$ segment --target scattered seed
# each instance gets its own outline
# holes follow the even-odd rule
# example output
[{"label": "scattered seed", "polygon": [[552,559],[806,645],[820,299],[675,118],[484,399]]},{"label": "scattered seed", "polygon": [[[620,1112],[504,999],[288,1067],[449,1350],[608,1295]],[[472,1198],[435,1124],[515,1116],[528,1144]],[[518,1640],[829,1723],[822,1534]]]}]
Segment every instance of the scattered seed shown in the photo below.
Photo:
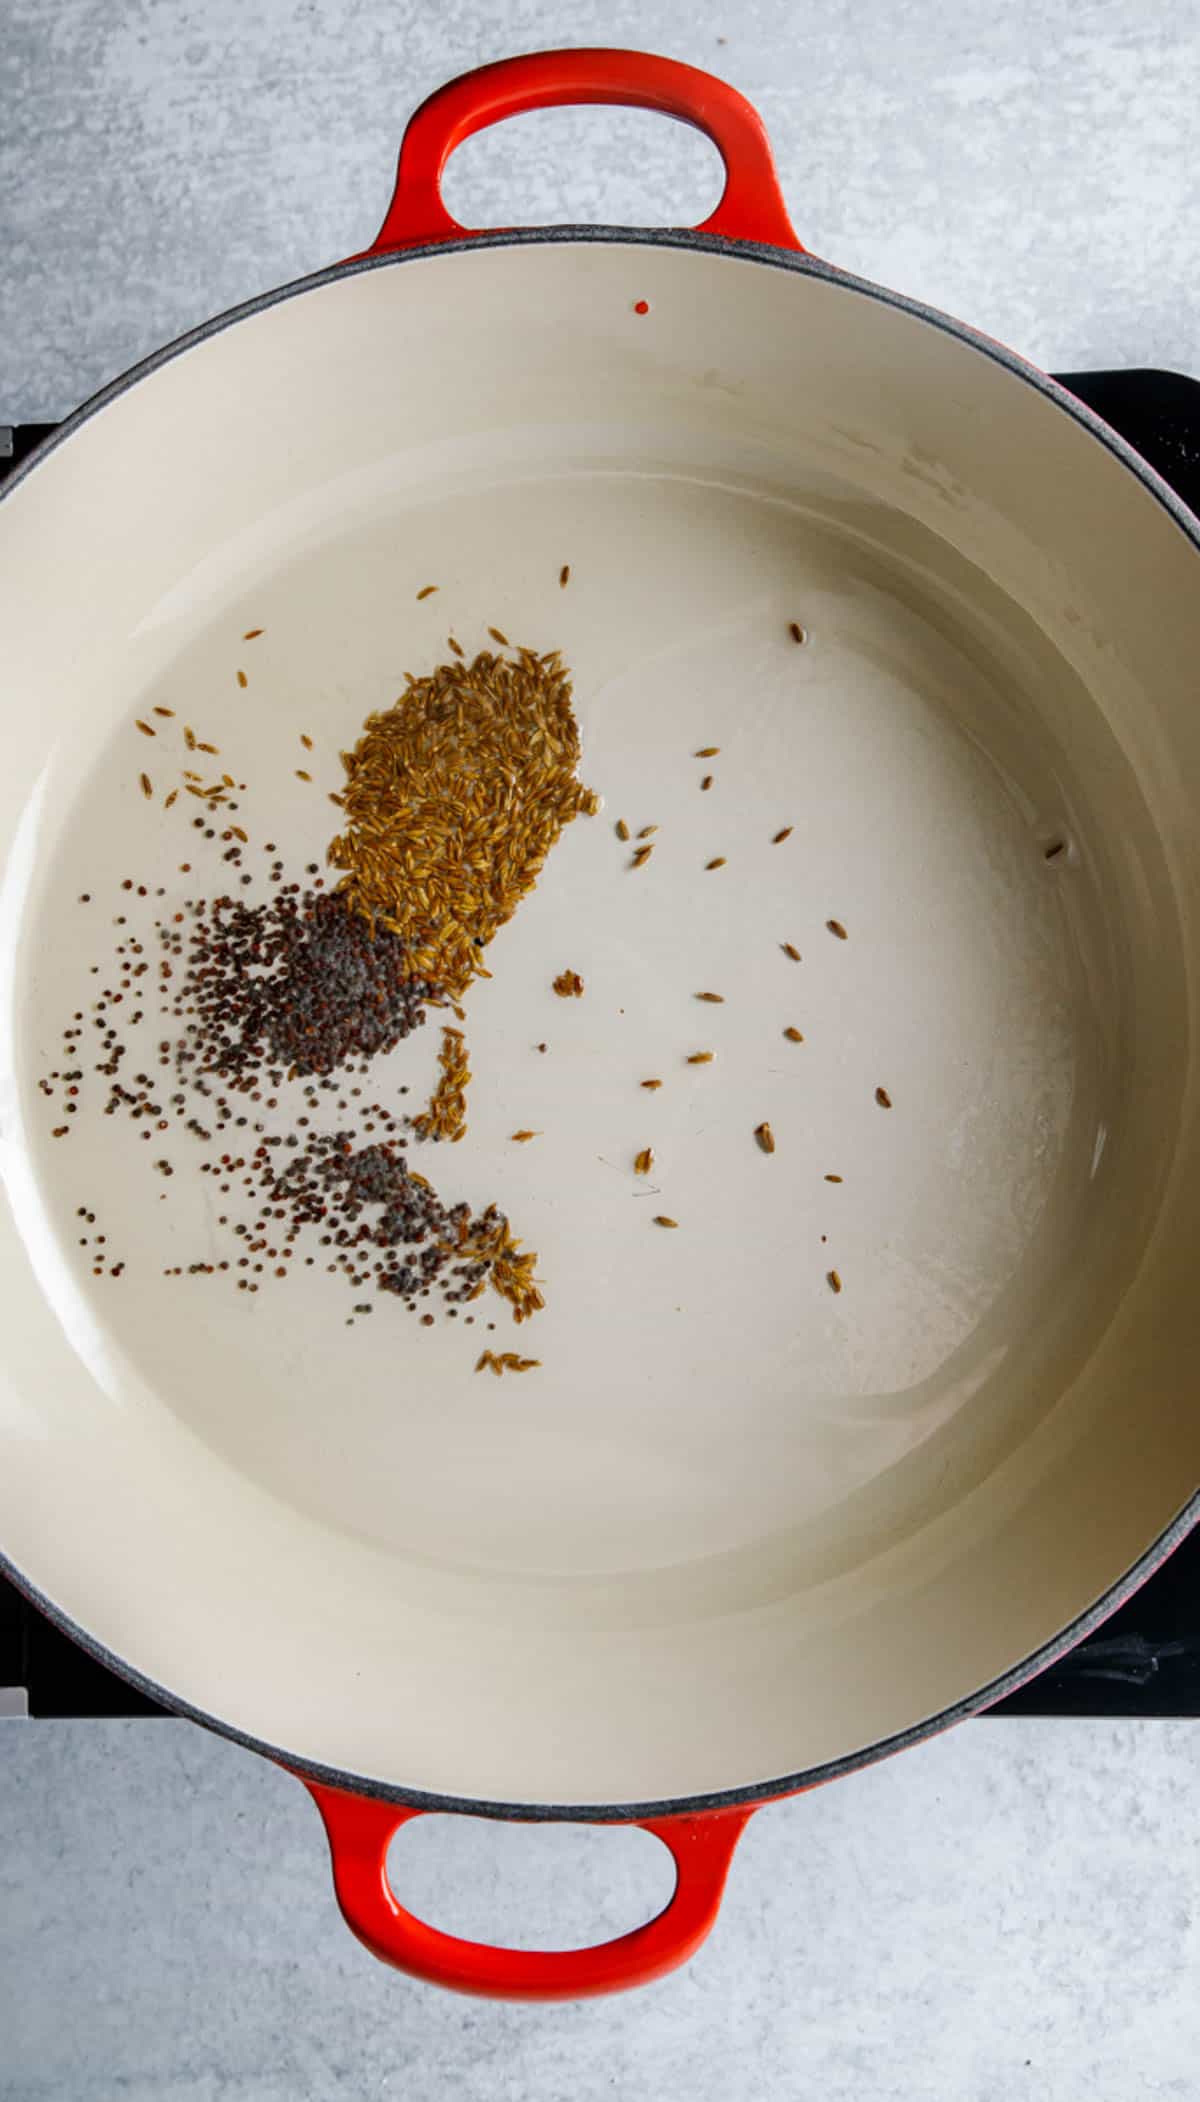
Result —
[{"label": "scattered seed", "polygon": [[616,836],[621,842],[627,842],[630,838],[630,831],[628,825],[623,819],[619,819],[614,827]]},{"label": "scattered seed", "polygon": [[835,919],[829,919],[826,923],[827,929],[837,938],[844,941],[848,939],[847,930],[841,922]]},{"label": "scattered seed", "polygon": [[305,733],[300,733],[300,742],[305,749],[311,751],[313,748],[313,739]]},{"label": "scattered seed", "polygon": [[644,827],[640,830],[637,836],[639,840],[646,840],[656,833],[659,828],[657,824],[652,824]]},{"label": "scattered seed", "polygon": [[654,1156],[652,1148],[647,1146],[639,1151],[634,1158],[634,1172],[639,1175],[645,1175],[650,1172],[653,1164]]},{"label": "scattered seed", "polygon": [[265,631],[260,627],[255,627],[243,634],[242,640],[250,640],[258,638]]},{"label": "scattered seed", "polygon": [[170,809],[177,799],[178,790],[174,789],[168,793],[164,801],[164,809]]},{"label": "scattered seed", "polygon": [[715,1055],[712,1051],[703,1051],[688,1055],[687,1063],[691,1065],[698,1065],[712,1062]]},{"label": "scattered seed", "polygon": [[718,993],[709,991],[704,991],[694,994],[696,999],[703,1002],[715,1004],[724,1004],[724,997]]},{"label": "scattered seed", "polygon": [[565,968],[552,982],[554,992],[561,998],[574,997],[582,997],[584,990],[584,981],[578,972]]},{"label": "scattered seed", "polygon": [[419,590],[415,597],[420,601],[437,591],[439,587],[431,584]]},{"label": "scattered seed", "polygon": [[149,799],[153,794],[152,784],[149,776],[144,771],[140,776],[140,780],[143,796]]},{"label": "scattered seed", "polygon": [[795,644],[803,644],[806,639],[806,632],[798,622],[792,621],[789,625],[789,632]]},{"label": "scattered seed", "polygon": [[706,791],[712,788],[714,777],[710,774],[702,778],[700,785],[701,791]]},{"label": "scattered seed", "polygon": [[219,755],[219,748],[211,743],[201,742],[197,742],[195,749],[202,752],[215,756]]},{"label": "scattered seed", "polygon": [[491,637],[500,646],[506,648],[510,646],[507,636],[496,627],[489,627],[487,632]]},{"label": "scattered seed", "polygon": [[168,718],[173,717],[174,711],[164,706],[156,704],[153,709],[154,713],[161,717]]},{"label": "scattered seed", "polygon": [[233,835],[237,840],[243,844],[248,844],[248,837],[243,829],[235,825],[230,828]]},{"label": "scattered seed", "polygon": [[653,852],[653,844],[648,844],[637,848],[631,862],[631,867],[635,869],[639,868],[647,862]]},{"label": "scattered seed", "polygon": [[705,747],[698,749],[694,756],[702,758],[707,758],[719,755],[720,747]]},{"label": "scattered seed", "polygon": [[247,687],[248,683],[247,675],[243,670],[239,668],[236,674],[238,687],[243,689]]},{"label": "scattered seed", "polygon": [[566,588],[570,580],[571,570],[569,564],[564,564],[560,570],[559,579],[560,588]]},{"label": "scattered seed", "polygon": [[643,1089],[654,1091],[660,1088],[663,1084],[662,1080],[658,1078],[652,1078],[641,1081],[640,1085]]},{"label": "scattered seed", "polygon": [[786,1039],[790,1041],[799,1043],[804,1041],[803,1033],[793,1026],[789,1026],[784,1029],[783,1033]]},{"label": "scattered seed", "polygon": [[827,1280],[829,1287],[833,1293],[838,1294],[842,1291],[842,1282],[838,1270],[834,1269],[827,1272]]},{"label": "scattered seed", "polygon": [[510,1134],[511,1141],[520,1143],[524,1143],[541,1134],[538,1130],[522,1129]]},{"label": "scattered seed", "polygon": [[185,744],[188,750],[192,751],[196,749],[196,739],[194,731],[190,726],[184,725],[184,734]]},{"label": "scattered seed", "polygon": [[453,636],[447,636],[447,645],[455,656],[461,659],[465,654],[462,644]]},{"label": "scattered seed", "polygon": [[779,844],[786,840],[791,835],[794,828],[790,825],[783,828],[774,835],[772,842],[774,844]]},{"label": "scattered seed", "polygon": [[782,950],[790,959],[798,962],[802,960],[800,952],[789,942],[785,942],[780,945]]},{"label": "scattered seed", "polygon": [[875,1101],[882,1108],[889,1109],[893,1106],[891,1097],[887,1090],[881,1086],[875,1088]]},{"label": "scattered seed", "polygon": [[774,1136],[769,1122],[764,1120],[755,1130],[754,1134],[762,1151],[766,1154],[773,1154],[776,1149]]},{"label": "scattered seed", "polygon": [[706,871],[714,870],[726,865],[726,857],[719,856],[712,859],[705,865]]},{"label": "scattered seed", "polygon": [[663,1228],[672,1229],[677,1228],[678,1223],[675,1219],[665,1215],[655,1215],[653,1222],[655,1225]]},{"label": "scattered seed", "polygon": [[841,1184],[844,1178],[839,1174],[828,1173],[824,1175],[824,1179],[827,1183],[836,1184]]},{"label": "scattered seed", "polygon": [[311,782],[312,778],[311,774],[302,769],[295,769],[295,776],[305,782]]},{"label": "scattered seed", "polygon": [[141,719],[136,719],[136,726],[139,730],[143,734],[149,737],[155,737],[157,733],[151,725]]}]

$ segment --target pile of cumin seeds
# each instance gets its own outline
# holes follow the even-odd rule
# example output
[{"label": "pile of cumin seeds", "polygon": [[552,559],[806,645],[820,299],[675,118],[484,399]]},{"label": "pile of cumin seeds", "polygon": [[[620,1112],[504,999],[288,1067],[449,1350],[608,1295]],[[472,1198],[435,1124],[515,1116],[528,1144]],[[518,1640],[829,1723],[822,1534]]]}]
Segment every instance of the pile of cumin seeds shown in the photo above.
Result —
[{"label": "pile of cumin seeds", "polygon": [[440,1075],[427,1109],[413,1118],[413,1127],[419,1136],[459,1141],[466,1131],[466,1087],[471,1078],[463,1031],[447,1025],[443,1029],[439,1059]]},{"label": "pile of cumin seeds", "polygon": [[470,1296],[482,1290],[485,1282],[512,1306],[514,1322],[519,1324],[541,1310],[545,1303],[534,1274],[538,1258],[535,1251],[523,1250],[506,1217],[491,1204],[460,1238],[456,1251],[461,1262],[485,1266],[480,1273],[480,1280]]},{"label": "pile of cumin seeds", "polygon": [[531,889],[564,826],[581,813],[595,815],[600,800],[576,778],[581,748],[571,685],[559,653],[519,648],[509,657],[484,650],[471,661],[444,662],[425,678],[414,678],[392,707],[370,717],[355,748],[342,754],[344,830],[329,844],[328,860],[343,872],[338,891],[354,909],[404,940],[413,972],[458,1000],[476,975],[488,975],[481,953]]}]

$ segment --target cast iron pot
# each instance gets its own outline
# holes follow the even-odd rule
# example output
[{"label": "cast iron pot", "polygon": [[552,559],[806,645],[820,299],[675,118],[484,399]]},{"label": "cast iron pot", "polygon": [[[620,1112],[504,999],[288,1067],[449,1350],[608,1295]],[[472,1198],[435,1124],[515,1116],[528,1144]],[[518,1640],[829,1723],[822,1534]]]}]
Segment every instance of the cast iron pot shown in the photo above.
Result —
[{"label": "cast iron pot", "polygon": [[[809,256],[792,233],[759,119],[737,92],[684,64],[591,49],[514,59],[452,82],[412,118],[382,233],[366,253],[230,311],[149,359],[86,404],[12,479],[0,504],[6,763],[0,783],[4,1016],[0,1524],[8,1572],[69,1634],[159,1700],[294,1770],[324,1817],[342,1911],[378,1957],[438,1984],[516,1997],[575,1997],[647,1981],[687,1958],[711,1927],[734,1845],[754,1805],[825,1782],[976,1712],[1088,1633],[1194,1522],[1200,1473],[1200,1128],[1194,1043],[1200,887],[1200,525],[1123,441],[1042,372],[969,326]],[[294,780],[298,729],[315,734],[318,784],[369,708],[487,626],[567,652],[602,818],[575,826],[495,954],[495,977],[467,1022],[479,1074],[466,1164],[532,1219],[548,1282],[536,1378],[475,1381],[462,1342],[381,1314],[350,1334],[318,1283],[229,1301],[161,1280],[158,1250],[194,1248],[198,1218],[156,1204],[88,1104],[57,1148],[36,1085],[97,943],[77,895],[105,898],[129,859],[178,887],[181,832],[136,781],[168,764],[129,731],[155,699],[237,745],[257,831],[318,851],[330,828]],[[642,1823],[675,1854],[678,1888],[658,1919],[602,1947],[561,1953],[482,1948],[434,1930],[397,1903],[384,1864],[395,1828],[425,1811]],[[697,231],[576,228],[470,234],[440,204],[443,164],[468,134],[514,112],[573,101],[637,104],[698,125],[724,156],[724,197]],[[136,1260],[116,1287],[75,1254],[81,1193]],[[627,1161],[653,1139],[681,1232],[654,1237]],[[660,825],[654,861],[632,879],[611,834],[615,817]],[[564,964],[583,969],[589,997],[559,1007],[547,981]],[[725,1004],[683,1014],[695,987],[717,984]],[[539,1147],[503,1148],[521,1122],[547,1128]],[[718,1045],[711,1068],[685,1067],[702,1035]],[[778,1145],[768,1160],[751,1133],[769,1115]]]}]

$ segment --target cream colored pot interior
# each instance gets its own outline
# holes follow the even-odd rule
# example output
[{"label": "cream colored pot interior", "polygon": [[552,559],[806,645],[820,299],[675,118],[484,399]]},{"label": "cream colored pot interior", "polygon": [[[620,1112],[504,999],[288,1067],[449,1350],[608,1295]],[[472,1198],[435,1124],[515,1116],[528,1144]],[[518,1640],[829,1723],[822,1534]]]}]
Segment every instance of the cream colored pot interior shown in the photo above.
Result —
[{"label": "cream colored pot interior", "polygon": [[[1166,1526],[1200,1481],[1197,1095],[1191,1048],[1200,870],[1200,554],[1155,495],[1087,429],[989,353],[847,282],[711,250],[579,238],[438,254],[336,278],[250,315],[164,363],[82,425],[0,507],[6,765],[0,775],[4,1218],[0,1231],[0,1544],[20,1572],[110,1651],[222,1724],[323,1766],[413,1789],[501,1802],[612,1806],[751,1786],[857,1752],[974,1694],[1087,1608]],[[492,626],[569,661],[599,815],[570,827],[466,1003],[474,1081],[468,1138],[420,1161],[445,1196],[499,1202],[540,1257],[547,1311],[516,1333],[498,1300],[427,1331],[396,1306],[347,1327],[347,1287],[313,1269],[253,1296],[162,1270],[214,1257],[216,1196],[181,1163],[168,1191],[86,1088],[76,1129],[56,1143],[38,1083],[87,987],[126,875],[187,897],[188,811],[142,799],[136,716],[170,706],[247,782],[241,822],[301,871],[336,830],[337,754],[404,683]],[[388,1058],[381,1085],[428,1088],[438,1037],[429,1026]],[[96,1280],[77,1242],[76,1207],[92,1206],[127,1271]],[[543,1362],[525,1378],[475,1376],[477,1350],[518,1344]],[[660,827],[650,865],[631,874],[616,821]],[[583,1000],[553,997],[563,967],[583,974]]]}]

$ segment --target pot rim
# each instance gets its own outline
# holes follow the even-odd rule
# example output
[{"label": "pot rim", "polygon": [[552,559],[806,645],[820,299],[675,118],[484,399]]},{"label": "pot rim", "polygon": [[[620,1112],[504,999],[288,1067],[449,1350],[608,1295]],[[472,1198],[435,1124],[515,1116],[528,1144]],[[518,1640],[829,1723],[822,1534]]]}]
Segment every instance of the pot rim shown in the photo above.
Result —
[{"label": "pot rim", "polygon": [[[1084,1640],[1134,1594],[1200,1521],[1200,1486],[1144,1553],[1089,1606],[1037,1650],[977,1690],[930,1717],[853,1752],[796,1773],[732,1789],[621,1804],[528,1804],[434,1793],[347,1772],[297,1755],[186,1701],[106,1647],[38,1588],[0,1551],[0,1572],[60,1631],[97,1662],[173,1713],[321,1784],[433,1813],[454,1813],[525,1822],[627,1823],[751,1805],[799,1793],[924,1741],[1010,1695]],[[568,225],[491,231],[413,248],[361,255],[300,277],[225,310],[150,353],[84,401],[35,447],[0,487],[0,505],[63,443],[123,393],[193,347],[256,314],[346,276],[421,262],[424,258],[487,249],[587,243],[687,249],[727,256],[824,280],[904,312],[962,341],[1042,394],[1095,438],[1146,488],[1200,553],[1200,521],[1132,446],[1067,389],[1009,348],[939,309],[807,254],[689,230]]]}]

